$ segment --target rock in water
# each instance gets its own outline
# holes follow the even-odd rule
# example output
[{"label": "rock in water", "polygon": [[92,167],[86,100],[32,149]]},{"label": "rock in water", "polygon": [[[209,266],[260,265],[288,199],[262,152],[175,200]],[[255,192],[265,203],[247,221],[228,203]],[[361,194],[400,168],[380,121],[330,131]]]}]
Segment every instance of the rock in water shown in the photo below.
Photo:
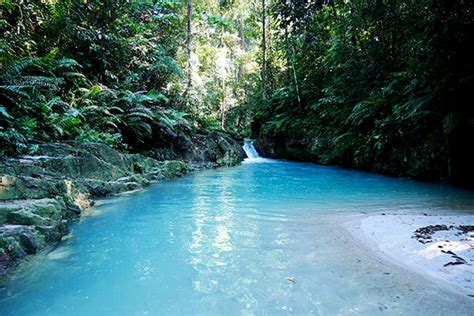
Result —
[{"label": "rock in water", "polygon": [[69,249],[64,247],[61,247],[51,252],[47,255],[48,259],[53,260],[60,260],[69,257],[72,253],[73,252]]}]

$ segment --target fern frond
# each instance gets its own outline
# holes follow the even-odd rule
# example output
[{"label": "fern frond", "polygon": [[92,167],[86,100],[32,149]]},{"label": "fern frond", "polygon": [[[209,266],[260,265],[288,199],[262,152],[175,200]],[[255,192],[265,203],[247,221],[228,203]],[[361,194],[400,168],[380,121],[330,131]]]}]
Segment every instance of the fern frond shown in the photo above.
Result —
[{"label": "fern frond", "polygon": [[61,74],[63,77],[70,78],[85,78],[85,77],[82,73],[74,72],[65,72]]},{"label": "fern frond", "polygon": [[365,100],[360,102],[356,104],[352,110],[352,113],[348,117],[346,121],[348,123],[357,126],[361,126],[366,122],[373,119],[378,113],[383,103],[374,101],[369,99],[370,100]]},{"label": "fern frond", "polygon": [[10,82],[15,78],[21,75],[22,71],[33,65],[38,65],[38,59],[36,58],[28,58],[17,61],[15,61],[10,64],[5,66],[5,67],[0,73],[0,81],[6,82]]},{"label": "fern frond", "polygon": [[128,117],[125,122],[127,129],[134,134],[138,136],[137,139],[139,142],[143,142],[142,139],[151,137],[152,133],[152,129],[151,125],[147,123],[142,121],[140,118],[136,117]]},{"label": "fern frond", "polygon": [[137,107],[132,107],[128,109],[128,112],[138,112],[145,113],[151,116],[153,116],[153,113],[149,108],[141,106],[135,106]]},{"label": "fern frond", "polygon": [[33,88],[46,88],[54,90],[57,90],[59,87],[64,81],[62,78],[48,77],[44,76],[23,76],[17,80],[21,82],[24,84],[28,85]]},{"label": "fern frond", "polygon": [[130,118],[137,118],[139,117],[148,120],[152,121],[153,119],[153,117],[146,113],[137,111],[135,112],[136,111],[129,113],[128,112],[125,116],[125,117]]},{"label": "fern frond", "polygon": [[160,124],[165,126],[171,129],[173,129],[176,124],[176,120],[174,120],[169,117],[164,113],[160,113],[158,117],[159,121]]},{"label": "fern frond", "polygon": [[81,66],[76,60],[68,58],[63,58],[56,61],[56,65],[54,66],[53,70],[64,69],[64,68],[68,69],[76,67],[78,68],[82,68],[82,64]]},{"label": "fern frond", "polygon": [[46,101],[46,105],[50,108],[55,107],[53,106],[57,105],[61,106],[65,108],[69,108],[70,106],[70,104],[64,101],[59,97],[55,97],[53,98],[47,102]]},{"label": "fern frond", "polygon": [[29,87],[28,85],[0,85],[0,90],[3,90],[10,93],[26,97],[30,96],[29,95],[21,89],[25,89]]}]

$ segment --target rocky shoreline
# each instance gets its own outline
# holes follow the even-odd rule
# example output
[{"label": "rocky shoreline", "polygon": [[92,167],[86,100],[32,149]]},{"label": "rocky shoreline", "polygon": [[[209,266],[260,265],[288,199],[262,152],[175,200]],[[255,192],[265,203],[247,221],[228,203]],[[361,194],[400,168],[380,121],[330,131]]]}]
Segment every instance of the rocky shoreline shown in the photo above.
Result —
[{"label": "rocky shoreline", "polygon": [[34,255],[49,246],[58,242],[69,233],[69,225],[72,221],[89,212],[93,206],[95,199],[144,188],[154,182],[180,177],[191,171],[239,164],[245,155],[238,141],[222,133],[209,133],[206,142],[190,142],[177,153],[173,151],[173,158],[180,158],[173,160],[162,160],[163,149],[153,158],[139,154],[124,153],[103,144],[71,142],[39,144],[35,156],[27,156],[0,160],[0,278],[29,255]]}]

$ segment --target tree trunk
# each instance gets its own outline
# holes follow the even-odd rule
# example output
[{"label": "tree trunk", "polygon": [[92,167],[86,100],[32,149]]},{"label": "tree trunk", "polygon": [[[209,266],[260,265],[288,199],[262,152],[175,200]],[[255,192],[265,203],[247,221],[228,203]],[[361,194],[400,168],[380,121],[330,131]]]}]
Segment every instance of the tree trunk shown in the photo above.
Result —
[{"label": "tree trunk", "polygon": [[295,64],[295,50],[293,44],[290,39],[290,35],[289,33],[288,26],[285,26],[285,31],[286,53],[286,60],[288,69],[292,68],[291,69],[291,73],[289,72],[288,74],[289,78],[287,79],[292,80],[295,86],[296,95],[297,95],[298,106],[301,107],[301,99],[298,81]]},{"label": "tree trunk", "polygon": [[354,8],[351,4],[350,6],[350,11],[349,9],[350,15],[351,25],[350,30],[351,38],[351,42],[353,46],[353,48],[357,48],[357,41],[358,43],[357,34],[357,27],[354,26],[354,23],[356,23]]},{"label": "tree trunk", "polygon": [[262,93],[263,101],[267,99],[266,83],[267,77],[267,53],[266,32],[266,1],[262,0],[262,56]]},{"label": "tree trunk", "polygon": [[221,129],[224,130],[225,130],[226,117],[226,84],[224,79],[222,79],[222,96],[220,108],[221,116]]},{"label": "tree trunk", "polygon": [[298,105],[301,109],[301,100],[299,87],[298,82],[295,65],[295,50],[293,46],[291,46],[292,54],[292,64],[293,78],[295,86],[295,88],[297,96]]},{"label": "tree trunk", "polygon": [[192,34],[192,28],[191,24],[192,20],[192,10],[193,12],[192,4],[192,0],[188,0],[187,15],[187,38],[186,47],[187,59],[186,72],[187,78],[187,90],[188,90],[192,87],[191,66],[191,56]]},{"label": "tree trunk", "polygon": [[[395,66],[396,62],[397,52],[397,39],[399,31],[397,28],[392,26],[391,29],[391,38],[389,46],[389,55],[390,61],[393,66]],[[397,7],[397,0],[392,0],[390,1],[389,2],[389,17],[391,21],[396,21],[396,23],[398,23],[397,18],[398,20]]]},{"label": "tree trunk", "polygon": [[[239,27],[238,29],[238,33],[240,40],[240,46],[242,50],[246,52],[247,50],[245,43],[245,37],[244,26],[243,17],[239,15],[238,22]],[[237,68],[236,81],[239,85],[241,78],[241,76],[243,72],[243,68],[244,64],[243,64],[242,60],[240,60]]]}]

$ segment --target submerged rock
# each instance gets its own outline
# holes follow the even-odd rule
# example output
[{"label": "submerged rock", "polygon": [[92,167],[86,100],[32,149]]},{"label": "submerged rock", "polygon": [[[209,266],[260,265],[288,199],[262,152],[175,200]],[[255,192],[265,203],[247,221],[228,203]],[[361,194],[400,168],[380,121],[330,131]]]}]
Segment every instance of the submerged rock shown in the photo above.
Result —
[{"label": "submerged rock", "polygon": [[47,257],[51,260],[60,260],[69,257],[72,253],[73,252],[69,249],[64,247],[61,247],[49,253]]}]

